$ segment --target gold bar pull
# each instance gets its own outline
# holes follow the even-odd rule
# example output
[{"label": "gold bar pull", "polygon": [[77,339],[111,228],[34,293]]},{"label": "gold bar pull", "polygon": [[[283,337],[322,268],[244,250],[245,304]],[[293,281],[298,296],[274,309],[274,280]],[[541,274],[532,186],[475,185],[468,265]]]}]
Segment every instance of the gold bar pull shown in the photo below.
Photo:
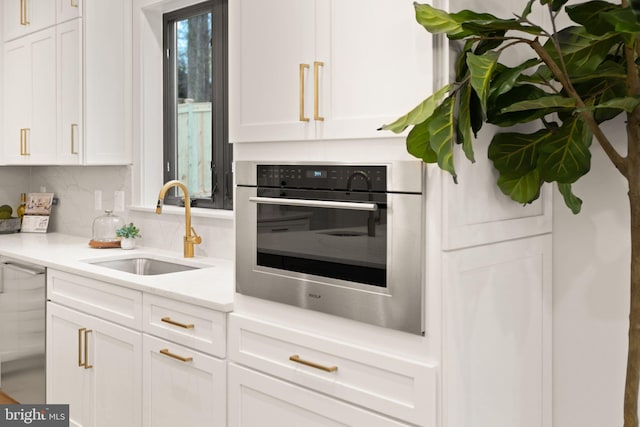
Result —
[{"label": "gold bar pull", "polygon": [[335,372],[339,369],[338,368],[337,366],[326,366],[302,359],[301,359],[299,355],[293,355],[289,357],[290,362],[291,361],[311,367],[328,372]]},{"label": "gold bar pull", "polygon": [[308,122],[311,120],[304,115],[304,98],[305,80],[304,76],[305,74],[305,70],[309,68],[309,64],[300,64],[299,67],[299,120],[302,122]]},{"label": "gold bar pull", "polygon": [[85,365],[82,361],[82,340],[83,332],[86,331],[86,328],[81,328],[79,329],[78,330],[78,366],[81,367]]},{"label": "gold bar pull", "polygon": [[30,130],[30,128],[24,128],[22,129],[21,130],[21,152],[20,154],[24,156],[29,156],[30,154],[28,148],[28,133]]},{"label": "gold bar pull", "polygon": [[319,61],[315,61],[314,64],[314,120],[319,121],[324,121],[324,117],[319,115],[319,67],[324,66],[324,62]]},{"label": "gold bar pull", "polygon": [[185,362],[192,362],[193,358],[191,357],[184,357],[170,352],[169,349],[161,349],[159,352],[162,354],[180,361]]},{"label": "gold bar pull", "polygon": [[26,26],[30,24],[30,23],[27,17],[27,1],[29,0],[20,0],[20,25]]},{"label": "gold bar pull", "polygon": [[178,322],[173,320],[169,317],[165,317],[161,318],[162,323],[163,322],[186,329],[192,329],[196,326],[193,324],[186,324]]},{"label": "gold bar pull", "polygon": [[75,124],[72,123],[70,133],[71,131],[71,154],[78,154],[78,152],[75,146],[75,134],[79,125]]},{"label": "gold bar pull", "polygon": [[70,6],[73,7],[77,8],[78,6],[78,5],[77,1],[71,0],[70,1]]},{"label": "gold bar pull", "polygon": [[87,369],[93,368],[93,365],[88,364],[88,334],[93,332],[92,331],[91,329],[86,329],[84,332],[84,368]]},{"label": "gold bar pull", "polygon": [[21,156],[24,155],[24,128],[21,128],[20,131],[20,154]]}]

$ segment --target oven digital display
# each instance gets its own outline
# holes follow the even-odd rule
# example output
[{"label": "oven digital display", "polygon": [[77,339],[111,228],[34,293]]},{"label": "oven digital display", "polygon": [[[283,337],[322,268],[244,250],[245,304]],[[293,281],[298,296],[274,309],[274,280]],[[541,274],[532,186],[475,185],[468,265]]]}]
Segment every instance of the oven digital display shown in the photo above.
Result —
[{"label": "oven digital display", "polygon": [[309,178],[326,178],[327,176],[327,171],[325,170],[307,170],[306,173],[306,177]]}]

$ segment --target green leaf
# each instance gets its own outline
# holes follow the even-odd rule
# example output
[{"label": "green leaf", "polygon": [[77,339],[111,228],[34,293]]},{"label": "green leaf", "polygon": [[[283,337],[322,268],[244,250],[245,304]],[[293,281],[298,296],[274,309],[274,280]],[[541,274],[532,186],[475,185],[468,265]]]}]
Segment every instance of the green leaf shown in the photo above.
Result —
[{"label": "green leaf", "polygon": [[603,101],[590,108],[593,109],[599,109],[610,108],[623,110],[629,113],[633,111],[640,103],[640,97],[623,97],[621,98],[615,98],[605,101]]},{"label": "green leaf", "polygon": [[524,84],[515,87],[508,92],[498,97],[489,104],[490,109],[487,115],[487,121],[496,125],[505,127],[520,123],[526,123],[544,117],[558,110],[556,109],[537,109],[506,113],[501,110],[515,103],[528,100],[535,100],[539,98],[548,96],[547,93],[535,85]]},{"label": "green leaf", "polygon": [[471,76],[471,84],[479,98],[481,103],[483,113],[486,115],[487,109],[487,102],[490,91],[490,85],[493,72],[496,67],[499,56],[499,53],[491,51],[480,56],[470,53],[467,56],[467,63],[469,67]]},{"label": "green leaf", "polygon": [[573,193],[571,188],[571,184],[561,183],[557,183],[558,189],[562,195],[566,205],[572,212],[574,214],[578,214],[581,210],[582,200]]},{"label": "green leaf", "polygon": [[589,1],[574,5],[567,6],[565,10],[572,21],[584,25],[589,33],[597,35],[603,35],[608,32],[613,31],[615,27],[610,22],[603,18],[603,13],[619,8],[620,6],[606,1],[598,0],[593,1]]},{"label": "green leaf", "polygon": [[514,19],[508,19],[508,20],[496,18],[491,19],[481,20],[469,20],[462,23],[462,27],[465,32],[475,35],[487,35],[498,32],[515,31],[520,31],[534,35],[539,35],[543,34],[542,28],[536,25],[524,24]]},{"label": "green leaf", "polygon": [[419,104],[407,114],[399,118],[392,123],[387,125],[383,125],[379,130],[389,130],[395,133],[400,133],[405,130],[408,126],[421,123],[433,114],[435,109],[449,91],[451,89],[451,85],[446,85],[440,89]]},{"label": "green leaf", "polygon": [[631,0],[629,1],[630,7],[635,16],[637,21],[640,22],[640,0]]},{"label": "green leaf", "polygon": [[500,173],[514,177],[518,176],[522,176],[537,168],[540,146],[544,140],[548,138],[550,134],[548,130],[544,129],[531,134],[515,133],[511,132],[505,133],[498,133],[494,135],[488,149],[488,158],[492,161],[494,166]]},{"label": "green leaf", "polygon": [[529,0],[522,13],[521,16],[522,19],[525,19],[531,14],[532,10],[532,6],[535,1],[536,0]]},{"label": "green leaf", "polygon": [[511,90],[516,84],[522,76],[523,72],[528,69],[540,64],[540,60],[536,58],[537,59],[529,59],[516,67],[510,68],[502,66],[503,67],[497,67],[494,72],[495,76],[491,84],[490,98],[494,98],[503,94]]},{"label": "green leaf", "polygon": [[407,151],[412,155],[422,160],[427,163],[435,163],[437,160],[437,155],[430,146],[430,138],[428,130],[429,122],[429,118],[423,122],[414,126],[412,130],[409,133],[406,140]]},{"label": "green leaf", "polygon": [[589,148],[592,141],[592,135],[589,129],[580,118],[574,117],[570,120],[565,121],[558,131],[551,134],[540,147],[541,163],[541,176],[544,181],[549,182],[556,181],[562,183],[573,183],[590,170],[591,154]]},{"label": "green leaf", "polygon": [[559,11],[562,7],[569,0],[541,0],[541,4],[543,5],[550,4],[552,9],[554,12]]},{"label": "green leaf", "polygon": [[444,33],[448,35],[454,36],[463,32],[460,21],[445,11],[440,9],[435,8],[427,4],[420,4],[414,2],[416,17],[417,22],[424,27],[432,34],[439,34]]},{"label": "green leaf", "polygon": [[542,182],[540,178],[540,174],[538,169],[534,169],[526,174],[521,176],[500,175],[498,179],[498,185],[502,192],[507,195],[513,200],[520,203],[527,204],[532,202],[538,198],[540,193],[540,189]]},{"label": "green leaf", "polygon": [[543,109],[545,110],[561,108],[575,108],[576,102],[574,99],[565,97],[560,95],[551,95],[542,97],[532,100],[528,100],[516,102],[509,106],[504,108],[499,112],[506,113],[530,110],[539,110]]},{"label": "green leaf", "polygon": [[472,141],[472,134],[471,101],[472,91],[470,85],[465,85],[459,93],[458,113],[457,130],[457,142],[462,144],[463,151],[468,160],[475,163]]},{"label": "green leaf", "polygon": [[457,181],[457,177],[454,166],[453,151],[453,146],[456,132],[454,122],[455,99],[449,96],[436,110],[428,125],[428,130],[430,137],[430,143],[433,150],[437,155],[437,162],[440,168],[450,173],[455,181]]},{"label": "green leaf", "polygon": [[[568,27],[558,32],[558,40],[563,54],[563,58],[568,72],[570,76],[576,75],[583,75],[587,73],[595,72],[598,68],[605,60],[612,49],[622,41],[617,33],[608,33],[602,36],[598,36],[588,33],[583,26],[576,26],[574,27]],[[544,46],[556,63],[560,63],[555,47],[549,39]]]}]

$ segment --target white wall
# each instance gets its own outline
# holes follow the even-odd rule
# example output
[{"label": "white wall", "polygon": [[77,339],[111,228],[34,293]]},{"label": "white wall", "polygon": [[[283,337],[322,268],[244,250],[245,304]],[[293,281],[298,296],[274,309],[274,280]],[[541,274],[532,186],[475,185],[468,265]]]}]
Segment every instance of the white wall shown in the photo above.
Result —
[{"label": "white wall", "polygon": [[[554,207],[554,314],[554,427],[594,427],[622,425],[622,412],[627,343],[627,323],[629,295],[629,267],[630,259],[629,216],[626,195],[626,183],[594,141],[592,171],[575,185],[575,191],[584,201],[582,212],[575,216],[565,207],[561,197],[556,197]],[[621,143],[626,138],[611,125],[607,135]],[[624,129],[624,124],[619,124],[618,129]]]}]

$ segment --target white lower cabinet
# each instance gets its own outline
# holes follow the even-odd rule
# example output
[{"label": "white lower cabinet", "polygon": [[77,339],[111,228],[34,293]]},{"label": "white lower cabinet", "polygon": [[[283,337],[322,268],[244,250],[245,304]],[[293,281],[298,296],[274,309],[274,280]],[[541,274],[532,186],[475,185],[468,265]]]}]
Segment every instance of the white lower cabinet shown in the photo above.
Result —
[{"label": "white lower cabinet", "polygon": [[410,426],[406,424],[313,391],[250,369],[231,363],[228,368],[229,394],[229,427],[263,427],[269,425],[315,427],[346,426],[379,427],[394,426]]},{"label": "white lower cabinet", "polygon": [[278,419],[280,425],[292,426],[337,425],[361,426],[414,425],[431,427],[436,426],[437,402],[437,366],[372,350],[336,340],[320,334],[315,334],[233,313],[229,317],[228,343],[229,349],[229,426],[260,426],[260,421]]},{"label": "white lower cabinet", "polygon": [[89,315],[49,302],[47,308],[47,403],[70,404],[70,426],[121,427],[140,426],[142,402],[141,390],[142,376],[141,370],[142,342],[141,333]]},{"label": "white lower cabinet", "polygon": [[178,426],[201,427],[224,427],[226,423],[226,361],[219,359],[171,342],[144,334],[143,339],[143,376],[144,380],[143,423],[144,427],[173,427]]}]

